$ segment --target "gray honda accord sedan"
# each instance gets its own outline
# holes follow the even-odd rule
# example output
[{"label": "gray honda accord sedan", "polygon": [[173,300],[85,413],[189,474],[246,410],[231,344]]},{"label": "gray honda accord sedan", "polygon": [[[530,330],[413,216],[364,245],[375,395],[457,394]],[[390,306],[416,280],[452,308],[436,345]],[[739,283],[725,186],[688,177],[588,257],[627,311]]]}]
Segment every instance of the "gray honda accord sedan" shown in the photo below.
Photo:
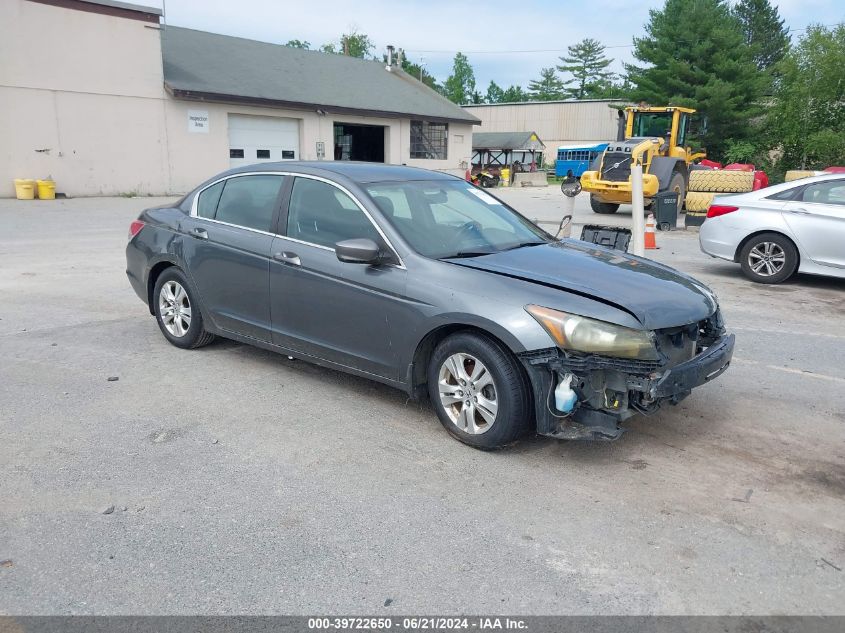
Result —
[{"label": "gray honda accord sedan", "polygon": [[344,162],[286,162],[240,167],[211,178],[173,205],[145,210],[131,225],[126,253],[128,278],[170,343],[185,350],[208,345],[217,335],[381,382],[430,400],[446,430],[461,441],[479,448],[500,448],[530,431],[563,439],[616,439],[624,431],[619,423],[636,413],[650,414],[666,403],[677,404],[695,387],[715,378],[729,366],[735,337],[726,334],[716,297],[703,284],[664,265],[576,240],[557,240],[489,193],[450,175],[410,167]]}]

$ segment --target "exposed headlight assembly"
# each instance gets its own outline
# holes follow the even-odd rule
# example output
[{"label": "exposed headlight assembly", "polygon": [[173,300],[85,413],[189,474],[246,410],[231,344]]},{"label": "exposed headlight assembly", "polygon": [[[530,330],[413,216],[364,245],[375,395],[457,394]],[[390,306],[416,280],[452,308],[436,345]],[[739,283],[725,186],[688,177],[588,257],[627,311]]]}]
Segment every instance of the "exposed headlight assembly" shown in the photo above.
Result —
[{"label": "exposed headlight assembly", "polygon": [[525,310],[533,316],[548,333],[560,348],[568,350],[622,358],[648,360],[658,360],[659,357],[650,332],[624,327],[578,315],[571,314],[535,305],[527,305]]}]

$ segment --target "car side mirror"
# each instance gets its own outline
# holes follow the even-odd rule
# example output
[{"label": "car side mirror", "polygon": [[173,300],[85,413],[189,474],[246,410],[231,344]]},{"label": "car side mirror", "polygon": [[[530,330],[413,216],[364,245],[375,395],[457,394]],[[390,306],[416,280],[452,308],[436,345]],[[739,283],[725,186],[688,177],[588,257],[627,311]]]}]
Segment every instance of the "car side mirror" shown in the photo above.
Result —
[{"label": "car side mirror", "polygon": [[335,251],[338,260],[346,263],[369,264],[375,264],[381,262],[381,248],[376,242],[368,238],[356,238],[341,241],[335,244]]}]

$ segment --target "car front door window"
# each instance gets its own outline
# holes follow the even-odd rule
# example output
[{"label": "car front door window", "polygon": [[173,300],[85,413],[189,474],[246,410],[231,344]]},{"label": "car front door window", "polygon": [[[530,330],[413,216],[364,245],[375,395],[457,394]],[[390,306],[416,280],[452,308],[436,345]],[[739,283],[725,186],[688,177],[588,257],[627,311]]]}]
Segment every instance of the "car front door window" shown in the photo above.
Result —
[{"label": "car front door window", "polygon": [[287,237],[333,249],[338,241],[357,238],[368,238],[381,244],[381,238],[370,220],[351,197],[336,187],[322,181],[305,178],[297,178],[294,183],[289,206],[287,226]]}]

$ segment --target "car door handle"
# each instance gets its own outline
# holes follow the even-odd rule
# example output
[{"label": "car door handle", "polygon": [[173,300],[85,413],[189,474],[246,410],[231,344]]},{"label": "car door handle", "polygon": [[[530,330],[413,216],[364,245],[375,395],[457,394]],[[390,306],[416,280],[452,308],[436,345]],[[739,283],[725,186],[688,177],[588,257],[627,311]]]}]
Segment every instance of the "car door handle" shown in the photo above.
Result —
[{"label": "car door handle", "polygon": [[195,228],[190,231],[193,236],[198,238],[207,240],[209,236],[206,229],[200,228]]},{"label": "car door handle", "polygon": [[291,265],[297,266],[301,266],[301,261],[298,255],[292,252],[285,251],[283,252],[278,252],[273,255],[273,259],[280,262]]},{"label": "car door handle", "polygon": [[792,209],[791,208],[790,213],[801,215],[810,215],[810,212],[805,209],[801,208],[795,208],[797,209]]}]

